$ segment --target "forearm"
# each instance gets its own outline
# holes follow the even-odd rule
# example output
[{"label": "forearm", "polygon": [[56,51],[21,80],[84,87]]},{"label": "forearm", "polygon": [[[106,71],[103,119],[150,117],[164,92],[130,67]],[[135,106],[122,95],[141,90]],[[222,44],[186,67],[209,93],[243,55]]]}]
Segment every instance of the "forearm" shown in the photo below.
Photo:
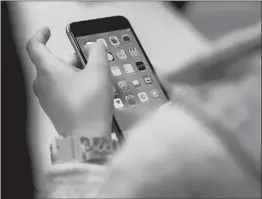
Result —
[{"label": "forearm", "polygon": [[[203,140],[199,141],[199,136],[203,138],[202,134],[197,124],[181,109],[174,107],[166,107],[168,108],[157,113],[149,119],[142,125],[131,131],[129,139],[123,149],[115,158],[110,166],[109,172],[109,176],[100,194],[100,198],[109,197],[122,197],[126,198],[139,197],[163,197],[163,191],[173,191],[170,196],[174,196],[181,197],[185,196],[185,191],[180,189],[182,185],[180,181],[181,170],[185,166],[187,161],[191,161],[190,166],[196,159],[192,159],[187,156],[198,155],[203,150],[200,146],[201,144],[203,148]],[[211,140],[207,140],[205,150],[206,150]],[[208,155],[209,151],[205,151],[206,155]],[[199,133],[201,134],[197,137],[195,135]],[[204,139],[210,139],[208,136]],[[191,150],[193,146],[193,153]]]},{"label": "forearm", "polygon": [[157,114],[147,121],[145,121],[143,126],[138,127],[131,132],[132,134],[122,151],[117,155],[110,166],[108,178],[101,191],[99,197],[127,198],[174,197],[182,198],[187,197],[199,197],[208,198],[216,196],[239,197],[257,197],[260,191],[258,184],[241,170],[234,160],[228,153],[218,139],[207,129],[203,127],[188,113],[178,107],[169,107],[169,110],[164,110]]}]

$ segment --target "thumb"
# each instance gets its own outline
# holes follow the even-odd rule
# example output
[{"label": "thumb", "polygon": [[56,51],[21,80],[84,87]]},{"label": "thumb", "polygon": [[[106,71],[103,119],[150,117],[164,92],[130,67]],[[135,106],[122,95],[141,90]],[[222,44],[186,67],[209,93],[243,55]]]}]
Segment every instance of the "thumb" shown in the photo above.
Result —
[{"label": "thumb", "polygon": [[41,29],[28,41],[26,48],[29,56],[32,61],[34,64],[37,70],[37,71],[46,72],[50,71],[53,67],[51,66],[56,65],[57,61],[57,59],[49,50],[46,46],[46,44],[48,41],[51,35],[50,29],[46,27]]},{"label": "thumb", "polygon": [[109,70],[107,55],[106,49],[105,49],[104,45],[98,42],[91,42],[93,43],[89,43],[85,44],[84,49],[85,53],[88,55],[88,59],[86,67],[85,66],[84,71],[88,71],[92,70],[92,73],[96,71],[97,72],[100,74],[107,73]]}]

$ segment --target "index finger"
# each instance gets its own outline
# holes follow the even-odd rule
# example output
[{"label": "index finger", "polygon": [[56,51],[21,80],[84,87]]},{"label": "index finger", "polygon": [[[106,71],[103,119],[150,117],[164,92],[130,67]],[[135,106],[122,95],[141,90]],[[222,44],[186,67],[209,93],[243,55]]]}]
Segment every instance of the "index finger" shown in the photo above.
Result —
[{"label": "index finger", "polygon": [[98,42],[91,42],[93,43],[89,43],[85,44],[84,49],[85,51],[88,55],[88,59],[87,68],[86,66],[84,70],[85,70],[100,71],[105,72],[103,71],[108,70],[108,64],[107,53],[105,48],[104,45]]}]

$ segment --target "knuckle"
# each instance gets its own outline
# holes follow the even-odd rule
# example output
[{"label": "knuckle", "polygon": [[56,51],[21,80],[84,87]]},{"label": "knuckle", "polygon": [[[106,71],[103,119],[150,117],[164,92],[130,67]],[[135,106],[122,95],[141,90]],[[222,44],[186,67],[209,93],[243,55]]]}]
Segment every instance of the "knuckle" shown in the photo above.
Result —
[{"label": "knuckle", "polygon": [[33,83],[33,90],[36,96],[38,97],[39,93],[39,82],[38,78],[36,78]]},{"label": "knuckle", "polygon": [[33,42],[31,38],[27,43],[26,45],[26,49],[29,53],[33,47]]}]

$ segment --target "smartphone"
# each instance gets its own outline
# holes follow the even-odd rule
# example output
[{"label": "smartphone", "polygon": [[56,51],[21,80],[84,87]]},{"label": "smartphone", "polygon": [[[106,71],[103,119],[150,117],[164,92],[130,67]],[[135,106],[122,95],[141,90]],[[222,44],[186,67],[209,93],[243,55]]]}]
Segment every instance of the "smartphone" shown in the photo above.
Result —
[{"label": "smartphone", "polygon": [[114,103],[114,110],[113,123],[112,127],[119,140],[126,138],[130,129],[138,122],[151,113],[169,101],[169,97],[160,82],[153,68],[151,63],[146,54],[134,30],[127,19],[122,16],[111,16],[113,17],[102,18],[84,21],[74,22],[67,26],[67,33],[70,40],[83,67],[87,64],[88,58],[83,49],[84,45],[88,42],[101,42],[105,47],[107,51],[107,56],[111,73],[111,77],[115,92]]}]

